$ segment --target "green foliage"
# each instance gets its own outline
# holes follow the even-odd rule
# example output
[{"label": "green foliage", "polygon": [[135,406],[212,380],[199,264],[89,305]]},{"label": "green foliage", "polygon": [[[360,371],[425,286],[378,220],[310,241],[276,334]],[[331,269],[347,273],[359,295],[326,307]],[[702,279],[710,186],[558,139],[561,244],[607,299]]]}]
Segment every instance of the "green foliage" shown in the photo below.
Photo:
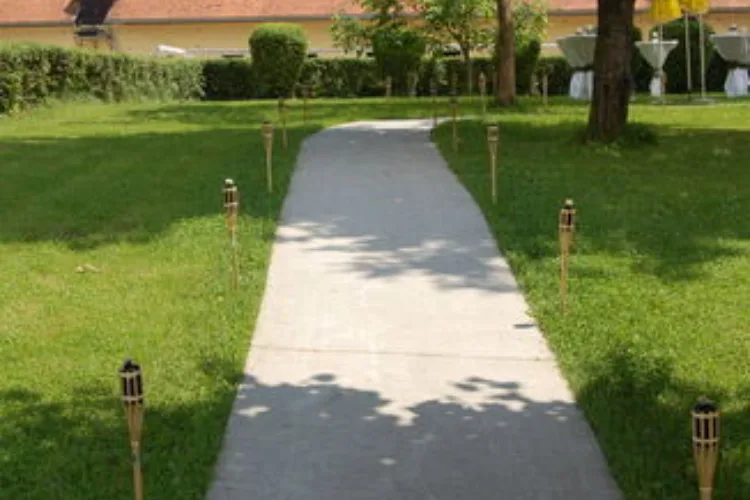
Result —
[{"label": "green foliage", "polygon": [[534,42],[541,43],[546,37],[548,22],[547,4],[542,0],[522,0],[514,3],[512,9],[516,46],[525,46]]},{"label": "green foliage", "polygon": [[250,38],[250,48],[254,65],[259,79],[259,83],[265,91],[274,96],[286,96],[292,93],[297,82],[307,54],[307,41],[304,31],[299,25],[284,23],[266,23],[254,30]]},{"label": "green foliage", "polygon": [[345,54],[353,53],[360,58],[371,44],[369,32],[364,24],[359,20],[343,15],[334,15],[330,31],[334,46],[343,50]]},{"label": "green foliage", "polygon": [[[678,40],[678,46],[672,51],[667,59],[664,67],[667,77],[667,91],[671,93],[682,93],[687,91],[687,60],[685,52],[685,23],[683,18],[669,23],[664,27],[664,38]],[[694,91],[700,89],[701,68],[700,63],[700,22],[696,19],[689,19],[688,24],[689,40],[691,52],[690,62],[693,86]],[[709,38],[713,31],[710,26],[704,23],[704,45],[707,68],[714,54],[714,50]]]},{"label": "green foliage", "polygon": [[427,46],[425,38],[416,30],[398,22],[391,22],[377,27],[374,31],[372,40],[375,59],[380,75],[384,78],[389,76],[393,78],[394,91],[406,92],[407,88],[407,81],[409,72],[418,71]]},{"label": "green foliage", "polygon": [[323,97],[362,97],[383,95],[382,89],[380,85],[380,80],[375,62],[371,59],[353,58],[338,58],[334,59],[311,59],[306,62],[302,72],[301,81],[312,85],[316,96]]},{"label": "green foliage", "polygon": [[259,95],[257,80],[251,62],[246,59],[214,59],[203,62],[204,93],[206,100],[240,100],[251,99]]},{"label": "green foliage", "polygon": [[0,46],[0,113],[9,113],[43,103],[51,99],[69,99],[92,98],[107,102],[156,99],[167,100],[184,100],[198,98],[202,93],[201,63],[192,61],[159,59],[128,56],[123,54],[110,54],[34,44],[10,44]]},{"label": "green foliage", "polygon": [[485,44],[491,41],[493,30],[486,26],[486,21],[492,16],[494,5],[494,0],[417,0],[416,5],[425,23],[425,29],[429,36],[439,42],[454,42],[459,45],[465,58],[469,57],[471,51],[481,44]]}]

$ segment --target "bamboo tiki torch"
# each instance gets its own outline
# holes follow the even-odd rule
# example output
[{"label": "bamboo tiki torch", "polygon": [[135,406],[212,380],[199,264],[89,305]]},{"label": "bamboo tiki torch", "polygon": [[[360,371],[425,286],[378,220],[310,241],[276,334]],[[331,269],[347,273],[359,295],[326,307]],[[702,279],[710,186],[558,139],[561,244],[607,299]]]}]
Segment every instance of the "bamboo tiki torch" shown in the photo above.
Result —
[{"label": "bamboo tiki torch", "polygon": [[273,125],[267,121],[263,123],[261,130],[266,154],[266,171],[268,190],[271,194],[273,190],[273,179],[272,164],[273,146],[274,130]]},{"label": "bamboo tiki torch", "polygon": [[719,454],[719,410],[713,402],[702,398],[694,407],[692,411],[693,429],[693,453],[698,476],[700,500],[711,500],[712,496],[715,473]]},{"label": "bamboo tiki torch", "polygon": [[303,123],[306,124],[308,123],[308,104],[310,96],[310,85],[303,85],[301,89],[302,93],[303,101]]},{"label": "bamboo tiki torch", "polygon": [[495,125],[487,127],[487,138],[490,160],[491,191],[493,204],[497,204],[497,158],[499,139],[499,128]]},{"label": "bamboo tiki torch", "polygon": [[451,91],[454,96],[458,96],[458,76],[456,72],[455,71],[451,73]]},{"label": "bamboo tiki torch", "polygon": [[561,257],[561,270],[560,281],[561,303],[563,312],[567,311],[568,272],[569,254],[574,239],[576,210],[572,199],[568,199],[561,210],[559,217],[559,234]]},{"label": "bamboo tiki torch", "polygon": [[237,289],[239,284],[239,274],[236,244],[236,234],[239,209],[239,194],[237,186],[232,179],[225,179],[223,192],[224,196],[224,206],[225,210],[227,227],[230,239],[232,257],[232,271],[234,288]]},{"label": "bamboo tiki torch", "polygon": [[385,87],[386,99],[390,99],[392,95],[392,77],[388,75],[385,79]]},{"label": "bamboo tiki torch", "polygon": [[438,103],[437,99],[438,91],[438,85],[436,80],[432,79],[430,83],[430,93],[432,97],[433,111],[433,128],[437,127],[438,121]]},{"label": "bamboo tiki torch", "polygon": [[287,109],[286,100],[281,96],[278,101],[278,109],[279,117],[282,129],[282,150],[286,151],[288,144],[288,138],[286,122],[286,113]]},{"label": "bamboo tiki torch", "polygon": [[410,97],[414,98],[417,96],[418,74],[414,71],[410,71],[408,76],[409,92]]},{"label": "bamboo tiki torch", "polygon": [[458,151],[458,142],[459,142],[457,121],[458,117],[458,109],[459,105],[458,98],[455,93],[450,97],[450,104],[452,119],[452,143],[454,152]]},{"label": "bamboo tiki torch", "polygon": [[542,76],[542,91],[543,105],[546,109],[548,107],[548,103],[549,81],[549,76],[546,68],[543,69]]},{"label": "bamboo tiki torch", "polygon": [[141,443],[143,427],[144,407],[144,396],[141,366],[128,359],[119,370],[122,393],[122,401],[129,431],[129,435],[133,460],[133,473],[134,495],[136,500],[143,500],[143,481],[141,465]]},{"label": "bamboo tiki torch", "polygon": [[480,95],[482,111],[482,118],[486,120],[487,105],[486,100],[487,80],[484,72],[481,72],[478,78],[478,80]]}]

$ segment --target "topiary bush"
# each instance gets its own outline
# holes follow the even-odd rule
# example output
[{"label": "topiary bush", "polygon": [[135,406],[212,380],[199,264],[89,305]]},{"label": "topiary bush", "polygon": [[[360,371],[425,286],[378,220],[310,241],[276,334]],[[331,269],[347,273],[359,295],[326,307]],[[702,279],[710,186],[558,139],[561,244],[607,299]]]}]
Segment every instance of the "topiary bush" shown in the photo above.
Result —
[{"label": "topiary bush", "polygon": [[301,26],[287,23],[268,23],[262,25],[252,32],[249,42],[252,59],[261,93],[274,97],[288,96],[293,92],[300,76],[307,53],[307,39]]},{"label": "topiary bush", "polygon": [[98,99],[106,102],[115,101],[155,99],[180,100],[199,98],[203,91],[202,63],[195,61],[158,59],[88,51],[35,44],[0,44],[0,113],[8,113],[40,104],[51,99],[60,100],[87,97]]}]

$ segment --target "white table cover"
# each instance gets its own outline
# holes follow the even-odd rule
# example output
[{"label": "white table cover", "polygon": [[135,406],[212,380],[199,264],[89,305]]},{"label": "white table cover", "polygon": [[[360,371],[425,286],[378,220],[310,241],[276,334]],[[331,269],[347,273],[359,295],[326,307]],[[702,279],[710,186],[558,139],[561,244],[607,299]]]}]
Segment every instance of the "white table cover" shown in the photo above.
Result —
[{"label": "white table cover", "polygon": [[[711,39],[720,55],[728,62],[737,64],[750,65],[750,35],[738,32],[727,33],[729,34],[717,35],[712,35]],[[725,91],[728,97],[747,96],[750,83],[750,76],[747,68],[735,68],[729,71],[725,84]]]},{"label": "white table cover", "polygon": [[593,66],[596,41],[596,35],[571,35],[557,40],[558,46],[568,62],[576,70],[571,79],[569,94],[571,98],[581,100],[590,100],[593,93],[593,71],[581,71],[577,69]]},{"label": "white table cover", "polygon": [[663,72],[663,67],[670,52],[676,48],[679,43],[675,40],[654,40],[648,41],[636,42],[636,45],[642,55],[654,71],[654,74],[650,84],[650,92],[652,96],[657,97],[662,95],[663,86],[662,82]]}]

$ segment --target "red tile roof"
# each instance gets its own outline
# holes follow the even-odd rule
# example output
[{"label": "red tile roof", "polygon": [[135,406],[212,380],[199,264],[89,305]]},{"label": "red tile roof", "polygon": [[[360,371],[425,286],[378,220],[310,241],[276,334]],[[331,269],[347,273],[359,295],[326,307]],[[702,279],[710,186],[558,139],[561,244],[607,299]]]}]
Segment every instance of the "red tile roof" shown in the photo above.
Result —
[{"label": "red tile roof", "polygon": [[[292,18],[327,18],[336,13],[343,11],[353,14],[362,13],[353,0],[117,0],[108,18],[115,22],[215,20],[229,20],[256,19],[260,20]],[[0,24],[36,24],[72,22],[71,14],[64,12],[72,0],[0,0]],[[549,9],[554,12],[594,12],[596,8],[596,0],[548,0]],[[750,0],[714,0],[711,5],[715,8],[750,10]],[[648,4],[648,0],[638,0],[638,6],[644,9]]]}]

